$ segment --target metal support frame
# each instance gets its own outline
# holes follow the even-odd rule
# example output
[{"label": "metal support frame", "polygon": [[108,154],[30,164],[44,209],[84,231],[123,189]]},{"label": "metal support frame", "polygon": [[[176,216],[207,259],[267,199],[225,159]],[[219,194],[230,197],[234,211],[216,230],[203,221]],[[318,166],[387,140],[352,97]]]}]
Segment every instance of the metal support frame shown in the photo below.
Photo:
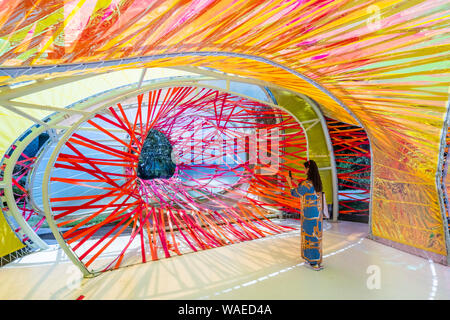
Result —
[{"label": "metal support frame", "polygon": [[[91,109],[88,114],[82,116],[76,123],[66,130],[61,138],[58,142],[50,157],[45,170],[42,183],[43,205],[43,210],[50,228],[54,235],[56,240],[72,262],[79,268],[85,277],[90,277],[98,275],[98,272],[89,271],[65,242],[52,216],[49,199],[50,187],[50,176],[58,155],[65,142],[69,139],[73,132],[79,128],[82,124],[95,114],[101,112],[109,106],[148,91],[171,87],[180,85],[180,79],[176,81],[162,82],[150,84],[121,94],[103,101],[95,103],[95,108]],[[188,86],[202,88],[208,88],[217,90],[246,98],[274,108],[280,109],[291,115],[301,126],[304,131],[304,128],[300,121],[288,110],[282,107],[266,101],[262,101],[258,99],[234,92],[225,90],[222,88],[210,85],[201,84],[191,79],[185,82],[181,82],[184,86]],[[86,105],[86,108],[94,106],[94,103]]]},{"label": "metal support frame", "polygon": [[306,128],[306,132],[307,131],[313,127],[321,121],[318,119],[314,119],[316,120],[311,120],[303,122],[304,123],[312,123]]},{"label": "metal support frame", "polygon": [[144,80],[147,69],[148,68],[144,68],[142,71],[138,84],[138,88],[141,88],[143,81]]},{"label": "metal support frame", "polygon": [[14,113],[18,114],[18,115],[44,127],[48,128],[48,125],[40,119],[36,118],[21,110],[16,108],[12,103],[5,101],[1,101],[0,104],[3,107]]},{"label": "metal support frame", "polygon": [[22,248],[8,254],[2,257],[0,257],[0,267],[4,266],[5,265],[30,253],[30,249],[26,246]]},{"label": "metal support frame", "polygon": [[[221,73],[190,66],[185,66],[181,67],[173,67],[174,69],[178,69],[183,71],[194,72],[208,76],[213,76],[224,79],[228,81],[236,81],[258,85],[263,86],[268,86],[287,91],[300,97],[307,101],[312,107],[318,117],[322,127],[329,153],[332,173],[333,195],[333,206],[333,222],[337,222],[339,214],[338,184],[337,172],[334,151],[323,113],[317,103],[306,95],[265,81],[238,77],[228,74]],[[372,187],[372,186],[371,185],[370,196],[369,219],[371,219]],[[302,122],[304,124],[316,121],[317,120],[310,120]],[[360,125],[361,127],[365,129],[359,121],[350,113]],[[372,148],[370,147],[371,154],[371,162],[373,161],[372,152]],[[371,222],[369,222],[369,234],[371,231]],[[371,171],[371,182],[373,181]],[[308,127],[307,130],[315,124]],[[370,145],[372,145],[368,136]],[[308,158],[309,160],[309,153]]]},{"label": "metal support frame", "polygon": [[[316,119],[307,120],[302,122],[302,124],[310,124],[305,130],[305,134],[308,142],[308,135],[307,131],[318,123],[321,123],[322,128],[326,142],[327,147],[329,154],[324,156],[330,156],[330,167],[323,167],[319,168],[319,171],[323,171],[332,170],[332,182],[333,204],[333,213],[333,222],[337,222],[339,212],[338,207],[338,195],[337,178],[337,174],[336,167],[334,159],[334,153],[326,123],[322,113],[319,107],[311,99],[304,95],[294,92],[287,90],[293,94],[298,96],[305,100],[313,109],[317,117]],[[309,146],[308,144],[307,157],[309,161]],[[271,98],[275,101],[273,97]]]}]

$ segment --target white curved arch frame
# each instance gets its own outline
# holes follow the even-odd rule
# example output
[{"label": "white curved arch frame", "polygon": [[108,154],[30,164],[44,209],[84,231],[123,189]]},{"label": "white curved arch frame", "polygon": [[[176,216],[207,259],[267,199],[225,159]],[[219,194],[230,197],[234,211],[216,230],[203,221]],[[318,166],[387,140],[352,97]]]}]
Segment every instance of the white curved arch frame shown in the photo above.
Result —
[{"label": "white curved arch frame", "polygon": [[[330,97],[350,115],[366,132],[369,143],[371,155],[371,183],[369,203],[369,237],[372,237],[372,211],[373,203],[372,199],[373,195],[373,168],[372,139],[370,134],[357,116],[341,101],[328,90],[312,79],[291,68],[263,57],[247,54],[228,52],[206,51],[198,51],[194,52],[189,52],[162,54],[147,56],[141,56],[130,58],[96,62],[68,64],[44,66],[37,66],[25,68],[0,68],[0,71],[12,77],[30,74],[35,74],[41,72],[47,72],[51,69],[54,72],[63,72],[69,70],[82,70],[90,68],[95,68],[104,67],[109,65],[114,66],[133,63],[144,63],[159,59],[166,58],[196,56],[214,56],[237,57],[261,62],[284,70],[302,79],[315,87]],[[334,162],[332,169],[333,184],[336,188],[336,192],[333,191],[333,197],[334,201],[337,205],[333,207],[333,221],[337,221],[338,209],[335,213],[335,207],[338,207],[337,196],[337,175]],[[320,117],[324,116],[317,105],[313,104],[316,113]],[[226,74],[222,74],[221,79],[232,78]],[[329,156],[335,157],[331,147]],[[173,68],[183,69],[187,67],[174,66]],[[327,140],[329,139],[328,132],[325,136]],[[256,80],[251,83],[261,82]],[[209,71],[203,69],[204,73]],[[267,82],[271,86],[275,85]],[[331,142],[327,141],[328,146]],[[287,91],[294,92],[292,90]],[[323,123],[321,119],[322,127]]]},{"label": "white curved arch frame", "polygon": [[12,144],[17,146],[8,160],[5,157],[3,162],[6,166],[5,167],[2,186],[8,207],[8,211],[3,213],[13,217],[21,229],[20,231],[20,235],[25,235],[32,241],[26,244],[34,249],[47,249],[48,245],[41,239],[24,219],[18,208],[13,194],[12,177],[15,164],[25,148],[37,136],[35,132],[39,132],[41,128],[45,130],[47,129],[43,127],[38,127],[33,130],[21,143],[16,144],[17,140]]},{"label": "white curved arch frame", "polygon": [[[15,163],[23,151],[30,142],[44,132],[49,132],[55,129],[67,129],[67,127],[59,126],[58,123],[65,120],[65,114],[71,114],[90,115],[93,113],[85,110],[97,102],[98,98],[92,97],[85,103],[76,104],[76,107],[68,108],[48,107],[40,106],[45,110],[58,111],[46,118],[44,127],[38,124],[30,129],[31,131],[26,138],[19,143],[18,147],[14,150],[11,159],[5,159],[6,168],[5,177],[7,182],[3,182],[0,188],[4,188],[9,210],[8,214],[11,215],[21,228],[21,233],[29,237],[33,241],[29,244],[35,249],[39,249],[46,250],[48,246],[25,221],[16,204],[12,191],[11,178]],[[39,83],[17,88],[18,92],[12,90],[6,95],[2,96],[0,100],[13,99],[21,95],[39,91],[40,87]],[[157,86],[166,86],[170,84],[188,83],[193,81],[212,80],[217,80],[217,74],[216,77],[181,77],[174,82],[170,83],[166,80],[149,80],[158,84]],[[52,143],[47,143],[39,153],[38,157],[29,174],[27,179],[29,185],[33,185],[35,178],[35,169],[41,161],[46,150]],[[113,90],[105,93],[107,95],[120,96],[127,92],[141,88],[143,81],[142,75],[138,83],[126,85],[124,92],[118,92]],[[283,110],[293,116],[302,127],[306,135],[308,134],[302,123],[299,122],[297,118],[281,106],[262,101],[240,94],[240,95],[252,100]],[[69,82],[68,79],[57,79],[57,81],[51,80],[48,83],[40,84],[45,89],[60,85]],[[44,215],[43,210],[36,205],[33,196],[31,189],[30,191],[30,204],[35,211]],[[242,78],[230,77],[235,81],[249,83],[252,81],[242,81]],[[309,160],[309,152],[308,139],[306,139],[307,147],[306,155]],[[215,86],[210,86],[211,88],[219,90],[223,92],[228,91]],[[230,79],[227,82],[228,89]],[[144,76],[146,68],[142,73]],[[32,108],[39,108],[37,105]],[[236,96],[239,94],[233,92]],[[14,104],[17,102],[10,102]]]}]

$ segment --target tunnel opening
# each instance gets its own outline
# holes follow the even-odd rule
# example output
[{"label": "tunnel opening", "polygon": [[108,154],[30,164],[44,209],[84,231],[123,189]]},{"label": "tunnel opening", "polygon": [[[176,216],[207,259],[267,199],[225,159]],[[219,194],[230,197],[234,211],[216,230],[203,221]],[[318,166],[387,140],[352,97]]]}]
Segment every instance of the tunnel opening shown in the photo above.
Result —
[{"label": "tunnel opening", "polygon": [[143,143],[142,149],[139,158],[137,168],[137,177],[143,180],[162,179],[169,179],[174,175],[176,167],[175,163],[173,163],[171,155],[173,148],[168,138],[161,132],[154,129],[150,129]]}]

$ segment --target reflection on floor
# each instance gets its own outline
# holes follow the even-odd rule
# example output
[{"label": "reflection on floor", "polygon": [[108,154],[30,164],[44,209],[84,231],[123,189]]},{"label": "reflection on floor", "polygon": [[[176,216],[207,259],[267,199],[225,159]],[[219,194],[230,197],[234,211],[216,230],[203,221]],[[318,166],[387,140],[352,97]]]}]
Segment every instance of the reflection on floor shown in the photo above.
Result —
[{"label": "reflection on floor", "polygon": [[[82,279],[80,271],[72,264],[61,250],[55,247],[44,252],[35,253],[15,261],[0,269],[0,299],[76,299],[82,296],[86,299],[450,299],[450,268],[432,262],[383,245],[365,238],[368,228],[367,224],[343,222],[325,224],[323,249],[325,269],[318,272],[306,268],[300,256],[299,230],[260,239],[123,268],[104,273],[94,279]],[[298,223],[294,219],[289,223]]]}]

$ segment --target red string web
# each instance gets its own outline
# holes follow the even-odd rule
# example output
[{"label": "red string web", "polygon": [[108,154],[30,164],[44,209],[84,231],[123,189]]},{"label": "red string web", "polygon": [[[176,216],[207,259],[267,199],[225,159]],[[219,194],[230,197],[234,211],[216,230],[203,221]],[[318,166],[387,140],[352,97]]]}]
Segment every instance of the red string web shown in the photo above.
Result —
[{"label": "red string web", "polygon": [[[50,199],[53,217],[65,241],[83,264],[89,269],[103,271],[125,265],[221,246],[275,234],[294,229],[274,222],[266,217],[275,209],[298,208],[298,200],[290,196],[285,178],[287,170],[302,172],[293,167],[305,161],[306,141],[302,127],[287,113],[247,99],[210,89],[189,87],[174,87],[152,91],[108,108],[92,117],[73,133],[62,148],[52,171]],[[170,178],[144,180],[138,177],[136,168],[143,144],[149,130],[156,130],[164,134],[172,145],[177,163],[174,175]],[[257,149],[251,141],[258,141]],[[275,167],[275,159],[279,159]]]},{"label": "red string web", "polygon": [[328,128],[333,147],[337,169],[338,181],[339,207],[339,214],[342,219],[363,221],[368,222],[368,215],[370,196],[370,173],[371,169],[370,162],[370,145],[365,131],[361,128],[344,123],[328,118],[326,118]]}]

